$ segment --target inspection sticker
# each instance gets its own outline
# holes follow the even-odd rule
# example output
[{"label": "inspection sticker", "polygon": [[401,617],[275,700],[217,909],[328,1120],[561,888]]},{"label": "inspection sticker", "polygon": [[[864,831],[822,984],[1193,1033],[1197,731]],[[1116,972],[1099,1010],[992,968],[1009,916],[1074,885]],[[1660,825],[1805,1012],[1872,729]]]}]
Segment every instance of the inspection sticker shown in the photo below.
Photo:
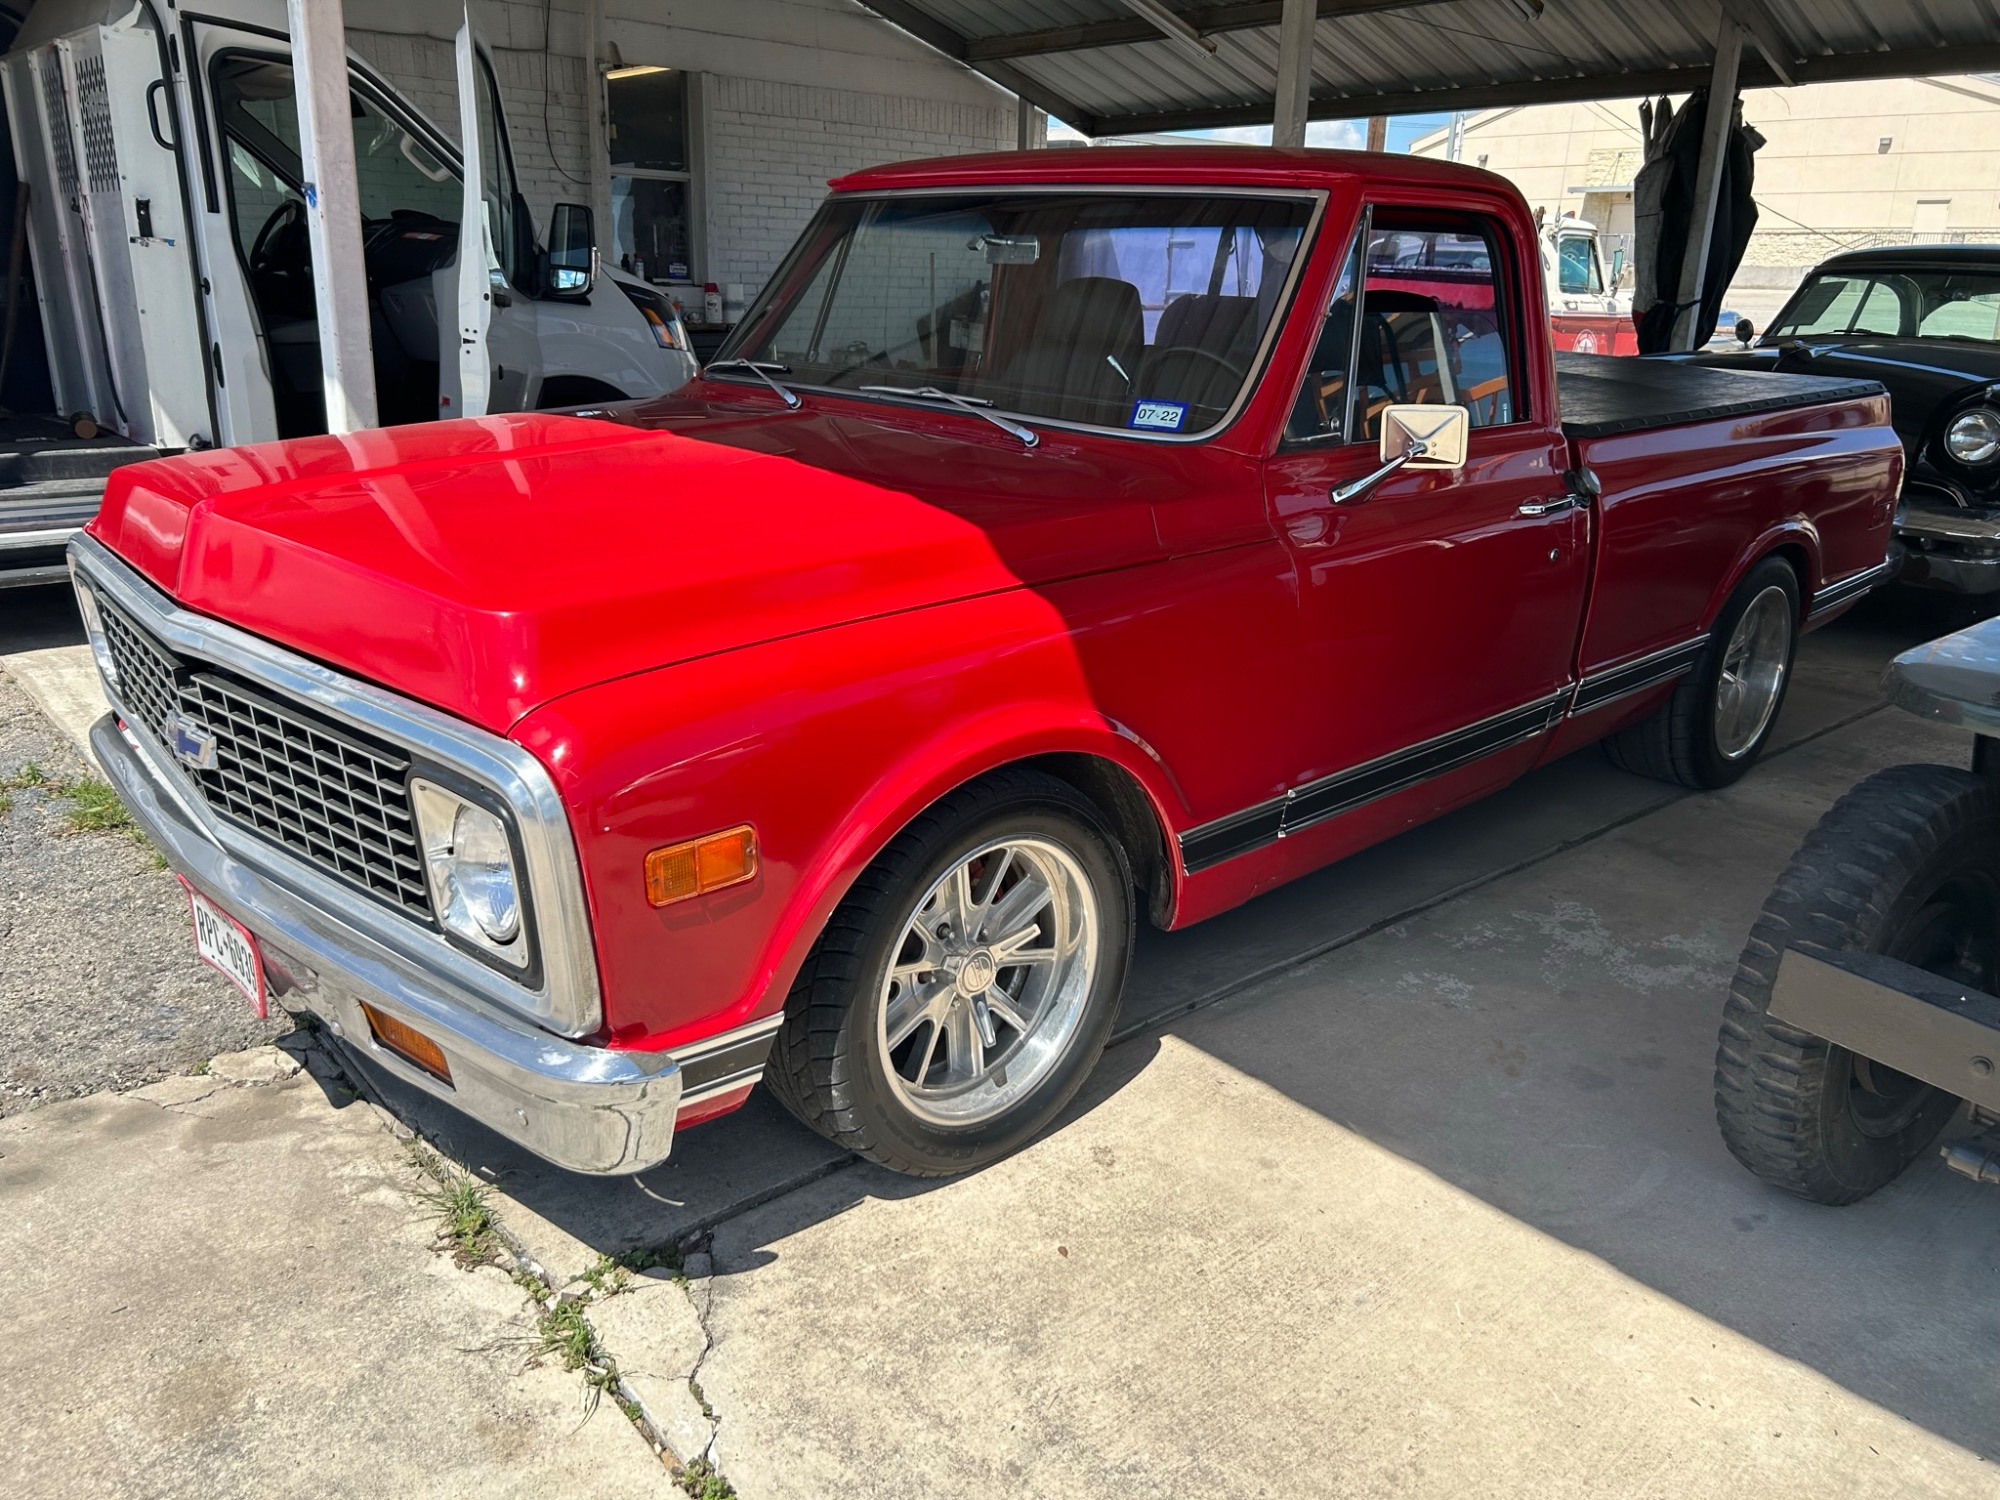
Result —
[{"label": "inspection sticker", "polygon": [[1141,400],[1136,402],[1128,424],[1133,429],[1179,431],[1185,422],[1189,408],[1186,403],[1157,400]]}]

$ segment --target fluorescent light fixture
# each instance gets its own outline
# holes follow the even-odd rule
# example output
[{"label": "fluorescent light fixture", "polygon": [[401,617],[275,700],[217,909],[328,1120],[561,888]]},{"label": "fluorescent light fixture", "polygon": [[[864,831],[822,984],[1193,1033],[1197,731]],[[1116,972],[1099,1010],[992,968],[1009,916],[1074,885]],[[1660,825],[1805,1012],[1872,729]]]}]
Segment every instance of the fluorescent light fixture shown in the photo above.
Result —
[{"label": "fluorescent light fixture", "polygon": [[616,67],[608,70],[604,76],[608,79],[619,79],[668,72],[672,69],[658,65],[633,65]]}]

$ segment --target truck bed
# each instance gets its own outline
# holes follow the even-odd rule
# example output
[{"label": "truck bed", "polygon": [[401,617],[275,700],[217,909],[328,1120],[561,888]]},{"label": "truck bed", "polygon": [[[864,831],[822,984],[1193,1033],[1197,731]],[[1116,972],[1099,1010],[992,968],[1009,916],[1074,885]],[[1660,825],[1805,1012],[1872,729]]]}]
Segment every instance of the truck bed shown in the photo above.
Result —
[{"label": "truck bed", "polygon": [[1564,431],[1572,439],[1585,439],[1714,419],[1781,410],[1879,394],[1884,388],[1874,381],[1772,373],[1749,373],[1718,369],[1675,360],[1557,352],[1555,362]]}]

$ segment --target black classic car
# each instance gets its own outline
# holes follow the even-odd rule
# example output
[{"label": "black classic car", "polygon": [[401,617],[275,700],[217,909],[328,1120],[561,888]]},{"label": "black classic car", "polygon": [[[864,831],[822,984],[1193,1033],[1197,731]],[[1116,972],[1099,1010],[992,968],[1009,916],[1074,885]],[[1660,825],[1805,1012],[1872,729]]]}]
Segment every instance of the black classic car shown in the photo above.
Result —
[{"label": "black classic car", "polygon": [[1805,280],[1762,335],[1741,325],[1748,347],[1694,356],[1700,364],[1877,380],[1891,393],[1893,421],[1909,456],[1908,477],[1895,531],[1902,559],[1899,581],[1965,594],[2000,595],[2000,245],[1919,245],[1845,252],[1822,263]]}]

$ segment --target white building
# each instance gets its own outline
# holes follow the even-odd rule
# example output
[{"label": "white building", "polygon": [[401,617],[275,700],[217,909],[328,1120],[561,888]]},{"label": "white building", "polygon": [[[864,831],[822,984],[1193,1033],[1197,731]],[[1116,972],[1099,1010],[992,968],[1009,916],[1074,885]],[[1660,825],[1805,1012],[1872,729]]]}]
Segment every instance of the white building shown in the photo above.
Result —
[{"label": "white building", "polygon": [[[1791,285],[1805,269],[1839,249],[1922,240],[1953,242],[2000,240],[2000,81],[1982,75],[1813,85],[1745,92],[1744,115],[1767,139],[1756,157],[1755,195],[1762,215],[1737,285]],[[1632,230],[1631,185],[1642,159],[1636,99],[1484,111],[1466,119],[1460,157],[1508,176],[1535,206],[1577,212],[1614,236]],[[1411,144],[1416,154],[1445,156],[1450,132],[1441,128]]]}]

